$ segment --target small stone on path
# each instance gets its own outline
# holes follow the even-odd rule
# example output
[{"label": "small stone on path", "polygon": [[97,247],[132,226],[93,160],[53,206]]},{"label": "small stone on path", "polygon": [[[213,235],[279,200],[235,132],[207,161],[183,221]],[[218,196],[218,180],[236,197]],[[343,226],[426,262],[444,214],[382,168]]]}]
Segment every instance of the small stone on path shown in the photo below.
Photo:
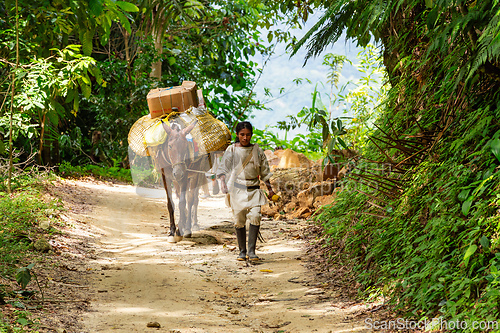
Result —
[{"label": "small stone on path", "polygon": [[147,327],[152,328],[161,328],[161,327],[160,323],[156,322],[149,322],[147,325]]},{"label": "small stone on path", "polygon": [[49,228],[50,226],[50,221],[46,220],[42,221],[39,224],[39,226],[40,228],[45,230]]},{"label": "small stone on path", "polygon": [[43,252],[47,252],[51,250],[53,248],[45,238],[39,238],[34,244],[34,248],[38,251]]}]

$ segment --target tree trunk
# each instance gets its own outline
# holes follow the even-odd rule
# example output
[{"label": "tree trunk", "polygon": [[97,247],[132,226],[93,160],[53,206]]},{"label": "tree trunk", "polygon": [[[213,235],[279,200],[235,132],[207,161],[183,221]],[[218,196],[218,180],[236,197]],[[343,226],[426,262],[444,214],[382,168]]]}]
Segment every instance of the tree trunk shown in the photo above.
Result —
[{"label": "tree trunk", "polygon": [[57,125],[54,125],[50,120],[45,114],[42,121],[41,127],[42,129],[40,138],[39,149],[39,165],[53,166],[57,165],[60,161],[59,150],[58,138],[53,135],[57,130]]},{"label": "tree trunk", "polygon": [[127,30],[125,29],[123,29],[123,33],[125,48],[125,52],[127,64],[127,73],[129,81],[132,81],[131,68],[131,58],[130,53],[129,38],[130,36]]},{"label": "tree trunk", "polygon": [[[12,78],[11,102],[9,118],[9,163],[7,185],[8,194],[12,193],[11,184],[13,164],[13,137],[12,139],[13,131],[13,116],[14,108],[13,110],[15,91],[15,85],[16,77],[15,72],[12,72]],[[16,62],[15,69],[17,70],[19,66],[19,58],[20,60],[19,51],[19,13],[18,0],[16,0],[15,4],[16,16]]]},{"label": "tree trunk", "polygon": [[[162,50],[163,46],[162,39],[163,35],[160,27],[153,27],[153,32],[155,47],[158,56],[162,55]],[[162,72],[162,61],[160,60],[152,64],[152,70],[150,76],[151,77],[158,78],[156,79],[161,80]]]},{"label": "tree trunk", "polygon": [[46,113],[44,113],[44,115],[42,117],[42,121],[40,125],[41,130],[39,142],[38,160],[38,164],[40,165],[43,165],[44,158],[43,153],[44,143],[44,139],[46,120]]}]

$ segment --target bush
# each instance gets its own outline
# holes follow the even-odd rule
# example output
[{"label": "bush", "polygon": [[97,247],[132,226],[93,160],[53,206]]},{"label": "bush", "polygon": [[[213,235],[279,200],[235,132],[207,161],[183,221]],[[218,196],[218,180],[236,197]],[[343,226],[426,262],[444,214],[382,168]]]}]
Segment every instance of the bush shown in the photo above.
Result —
[{"label": "bush", "polygon": [[122,168],[116,166],[112,167],[104,167],[96,165],[73,166],[68,162],[62,162],[59,167],[59,173],[62,177],[77,178],[92,176],[103,180],[113,180],[122,181],[128,183],[132,183],[131,170]]}]

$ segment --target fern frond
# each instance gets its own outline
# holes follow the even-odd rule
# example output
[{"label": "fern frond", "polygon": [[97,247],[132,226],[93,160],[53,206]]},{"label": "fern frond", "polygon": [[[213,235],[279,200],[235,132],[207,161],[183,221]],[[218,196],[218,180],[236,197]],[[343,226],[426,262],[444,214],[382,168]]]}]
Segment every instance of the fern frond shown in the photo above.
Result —
[{"label": "fern frond", "polygon": [[304,36],[296,43],[292,51],[291,56],[294,56],[311,37],[314,33],[320,29],[325,23],[329,19],[333,12],[333,8],[331,8],[327,10],[327,11],[310,30],[308,30]]}]

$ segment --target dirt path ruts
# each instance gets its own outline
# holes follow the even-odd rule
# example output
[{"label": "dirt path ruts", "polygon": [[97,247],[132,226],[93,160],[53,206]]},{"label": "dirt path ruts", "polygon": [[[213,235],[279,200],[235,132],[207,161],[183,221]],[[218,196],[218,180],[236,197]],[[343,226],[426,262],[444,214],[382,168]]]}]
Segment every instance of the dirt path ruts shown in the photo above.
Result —
[{"label": "dirt path ruts", "polygon": [[[263,220],[261,230],[267,243],[258,243],[257,252],[264,260],[256,265],[236,261],[236,245],[230,214],[221,195],[200,200],[199,219],[202,230],[194,233],[193,238],[174,244],[167,243],[164,192],[159,190],[144,190],[141,197],[132,186],[118,185],[110,186],[81,182],[97,199],[88,218],[99,236],[94,241],[95,255],[89,264],[90,276],[90,311],[81,318],[86,332],[350,332],[367,332],[363,321],[352,316],[367,307],[360,304],[341,308],[336,301],[335,293],[314,282],[313,274],[304,267],[301,253],[303,242],[298,236],[305,225],[304,221],[281,221]],[[146,327],[153,322],[160,324],[160,328]]]}]

